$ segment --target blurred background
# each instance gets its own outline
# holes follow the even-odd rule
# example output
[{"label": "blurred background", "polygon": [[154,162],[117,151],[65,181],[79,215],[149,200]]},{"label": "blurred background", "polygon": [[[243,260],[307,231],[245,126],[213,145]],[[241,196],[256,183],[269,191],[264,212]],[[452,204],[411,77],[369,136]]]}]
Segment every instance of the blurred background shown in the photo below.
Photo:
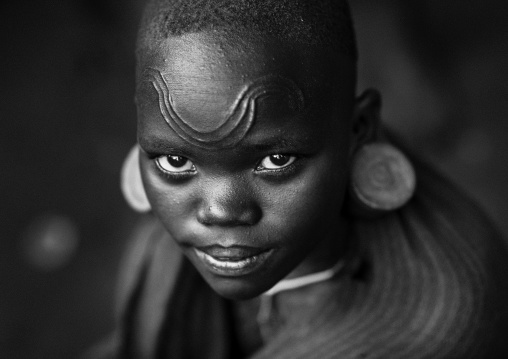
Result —
[{"label": "blurred background", "polygon": [[[134,41],[143,1],[83,0],[3,2],[0,15],[2,55],[0,59],[0,139],[2,175],[0,179],[0,358],[74,358],[112,329],[115,279],[122,251],[136,218],[123,202],[118,184],[119,172],[124,156],[135,142],[134,73]],[[383,93],[385,121],[421,154],[432,162],[475,198],[504,232],[508,234],[508,100],[508,23],[508,2],[501,0],[440,1],[436,0],[351,0],[360,48],[359,91],[375,86]]]}]

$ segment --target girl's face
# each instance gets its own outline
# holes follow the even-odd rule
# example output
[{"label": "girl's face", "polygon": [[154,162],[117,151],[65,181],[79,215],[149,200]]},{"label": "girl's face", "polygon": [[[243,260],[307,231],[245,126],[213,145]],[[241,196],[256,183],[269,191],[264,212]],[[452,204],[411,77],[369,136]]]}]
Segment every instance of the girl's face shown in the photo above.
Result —
[{"label": "girl's face", "polygon": [[312,46],[292,46],[264,38],[233,38],[214,33],[201,33],[166,39],[155,51],[140,58],[136,98],[138,107],[138,138],[141,149],[140,164],[145,188],[154,212],[185,254],[213,289],[225,297],[235,299],[251,298],[267,290],[284,277],[298,276],[330,267],[340,258],[341,249],[346,239],[345,222],[340,214],[347,180],[354,87],[354,66],[351,60]]}]

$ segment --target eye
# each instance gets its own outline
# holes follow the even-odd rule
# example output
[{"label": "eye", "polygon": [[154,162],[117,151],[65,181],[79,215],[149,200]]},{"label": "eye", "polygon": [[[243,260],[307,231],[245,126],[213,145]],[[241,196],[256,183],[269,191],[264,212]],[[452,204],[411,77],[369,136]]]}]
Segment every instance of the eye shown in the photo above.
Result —
[{"label": "eye", "polygon": [[296,156],[289,155],[283,154],[274,154],[264,157],[258,166],[258,170],[275,170],[283,168],[288,166],[292,164],[296,160]]},{"label": "eye", "polygon": [[167,155],[163,156],[160,156],[155,159],[156,164],[159,169],[160,170],[165,173],[177,173],[192,172],[196,171],[194,164],[188,159],[182,156],[174,155]]}]

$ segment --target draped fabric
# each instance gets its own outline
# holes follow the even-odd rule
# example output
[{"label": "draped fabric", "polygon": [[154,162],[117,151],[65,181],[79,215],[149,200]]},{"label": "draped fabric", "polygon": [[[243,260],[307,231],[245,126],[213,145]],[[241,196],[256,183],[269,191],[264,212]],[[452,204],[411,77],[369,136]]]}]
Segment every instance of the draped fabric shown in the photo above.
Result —
[{"label": "draped fabric", "polygon": [[[414,160],[418,181],[418,189],[412,201],[402,209],[375,220],[352,219],[351,241],[355,255],[348,268],[332,282],[338,289],[320,305],[295,317],[294,322],[282,329],[253,355],[252,359],[403,358],[488,358],[504,349],[502,336],[507,335],[507,292],[508,256],[504,243],[478,208],[446,181],[425,166]],[[145,226],[126,261],[126,274],[120,293],[119,333],[116,337],[116,358],[165,358],[180,359],[209,358],[214,359],[239,358],[231,312],[231,303],[215,294],[181,254],[169,236],[154,220]]]}]

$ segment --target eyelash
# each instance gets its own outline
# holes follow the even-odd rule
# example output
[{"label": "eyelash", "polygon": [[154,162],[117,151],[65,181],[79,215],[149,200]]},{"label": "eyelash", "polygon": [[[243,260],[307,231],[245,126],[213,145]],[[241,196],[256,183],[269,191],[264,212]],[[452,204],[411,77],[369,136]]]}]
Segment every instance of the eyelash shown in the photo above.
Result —
[{"label": "eyelash", "polygon": [[[197,170],[193,162],[186,157],[177,155],[163,155],[161,156],[155,156],[151,159],[155,162],[155,166],[160,174],[171,179],[185,179],[196,174]],[[265,175],[272,175],[277,176],[289,174],[295,170],[301,157],[293,154],[277,153],[263,157],[258,163],[255,168],[255,172],[261,173]],[[159,161],[162,159],[167,159],[170,157],[179,157],[189,161],[192,167],[190,170],[180,171],[169,171],[163,168]],[[289,163],[278,168],[266,168],[262,167],[262,163],[268,158],[272,156],[276,156],[278,155],[290,157]]]},{"label": "eyelash", "polygon": [[[197,172],[195,165],[187,157],[176,155],[165,155],[161,156],[157,156],[153,158],[156,167],[160,174],[168,178],[175,179],[184,179],[189,177],[193,175]],[[170,166],[174,166],[169,162],[169,157],[178,157],[187,161],[181,166],[183,166],[189,162],[191,167],[189,170],[179,171],[170,171],[164,168],[164,167],[161,163],[162,160],[166,160]]]},{"label": "eyelash", "polygon": [[[263,157],[259,163],[256,168],[256,171],[261,172],[275,173],[286,172],[294,167],[295,163],[299,158],[298,156],[290,154],[284,154],[280,153],[278,154],[274,154]],[[281,166],[282,167],[276,168],[270,168],[262,167],[262,163],[267,159],[274,156],[284,156],[289,157],[288,163]]]}]

